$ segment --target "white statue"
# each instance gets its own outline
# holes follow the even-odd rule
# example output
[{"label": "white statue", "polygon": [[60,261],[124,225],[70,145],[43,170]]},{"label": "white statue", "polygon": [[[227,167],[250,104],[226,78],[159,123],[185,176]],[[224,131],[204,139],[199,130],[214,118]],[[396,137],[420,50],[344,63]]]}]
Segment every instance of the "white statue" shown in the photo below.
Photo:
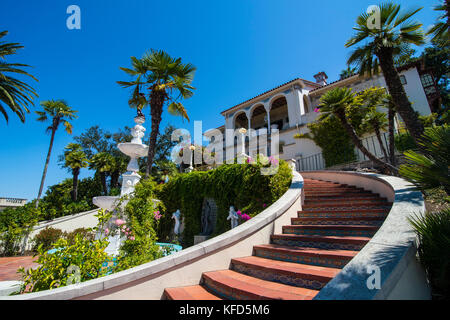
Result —
[{"label": "white statue", "polygon": [[239,217],[233,206],[230,206],[229,215],[228,214],[227,220],[230,220],[231,218],[231,229],[232,229],[238,226],[238,223]]},{"label": "white statue", "polygon": [[179,235],[180,231],[180,211],[178,210],[172,214],[172,218],[175,219],[174,233],[177,235]]}]

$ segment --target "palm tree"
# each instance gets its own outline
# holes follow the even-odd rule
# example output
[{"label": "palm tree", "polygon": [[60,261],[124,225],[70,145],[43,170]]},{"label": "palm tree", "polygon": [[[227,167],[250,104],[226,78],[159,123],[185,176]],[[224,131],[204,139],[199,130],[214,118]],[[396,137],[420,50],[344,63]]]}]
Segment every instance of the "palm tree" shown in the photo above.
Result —
[{"label": "palm tree", "polygon": [[341,71],[340,76],[340,80],[342,80],[349,77],[354,75],[356,72],[356,68],[352,68],[349,64],[347,67],[347,69]]},{"label": "palm tree", "polygon": [[47,132],[51,132],[50,146],[48,151],[43,173],[37,199],[35,206],[38,207],[39,202],[42,192],[47,171],[49,162],[54,140],[55,134],[61,123],[64,125],[65,129],[68,134],[72,134],[72,124],[67,120],[72,120],[77,118],[76,113],[78,112],[72,109],[64,100],[50,100],[41,102],[41,106],[43,107],[43,111],[35,111],[39,116],[37,121],[43,122],[51,118],[51,125],[47,128]]},{"label": "palm tree", "polygon": [[400,5],[390,3],[386,3],[379,6],[380,20],[381,24],[379,28],[369,26],[368,22],[372,16],[367,13],[361,14],[357,19],[356,34],[348,40],[345,46],[348,47],[354,46],[364,40],[368,40],[365,44],[355,49],[350,56],[347,63],[358,67],[360,75],[378,73],[380,67],[381,68],[389,91],[396,106],[397,111],[401,116],[413,138],[417,141],[420,139],[424,129],[406,94],[395,66],[394,57],[407,48],[409,44],[418,45],[424,45],[425,39],[422,29],[421,31],[422,24],[409,19],[423,8],[412,10],[399,14],[400,9]]},{"label": "palm tree", "polygon": [[375,110],[370,110],[362,120],[362,125],[367,132],[375,132],[378,141],[381,149],[384,155],[386,161],[390,161],[389,160],[388,154],[383,144],[381,137],[381,131],[386,129],[388,126],[388,120],[385,113],[380,112]]},{"label": "palm tree", "polygon": [[[432,42],[436,44],[440,47],[444,47],[449,46],[450,42],[449,38],[449,34],[448,32],[450,27],[449,23],[450,5],[449,0],[442,0],[440,5],[435,6],[434,11],[443,11],[443,13],[439,16],[436,24],[432,26],[430,30],[427,33],[427,35],[433,35]],[[445,19],[447,21],[441,21]]]},{"label": "palm tree", "polygon": [[450,195],[450,126],[445,124],[442,126],[434,126],[426,128],[420,143],[422,147],[419,152],[411,150],[404,152],[408,164],[400,165],[399,173],[406,179],[414,184],[422,190],[438,187],[443,187],[447,194]]},{"label": "palm tree", "polygon": [[350,124],[346,114],[346,109],[356,101],[356,99],[351,89],[344,87],[339,87],[326,92],[320,99],[320,110],[321,114],[318,120],[322,120],[328,117],[337,117],[346,131],[357,148],[367,157],[376,164],[383,168],[385,170],[396,174],[397,169],[391,165],[382,161],[366,149],[357,135],[352,125]]},{"label": "palm tree", "polygon": [[[149,177],[155,153],[155,146],[159,132],[159,128],[162,118],[162,112],[166,104],[170,114],[180,116],[190,121],[186,110],[179,100],[181,98],[186,99],[191,97],[195,88],[191,85],[196,68],[192,64],[188,63],[184,64],[180,58],[175,59],[162,50],[158,51],[152,49],[150,52],[146,53],[142,59],[131,57],[133,69],[125,68],[120,69],[137,79],[129,82],[117,81],[120,85],[126,88],[130,87],[134,87],[133,93],[129,102],[131,106],[139,109],[149,105],[151,116],[151,129],[146,171],[146,177]],[[149,91],[148,98],[144,99],[145,97],[141,92],[143,86],[147,87]]]},{"label": "palm tree", "polygon": [[89,165],[89,161],[81,145],[74,143],[69,143],[65,148],[64,155],[63,157],[64,161],[62,167],[68,168],[72,171],[73,179],[72,199],[75,203],[77,201],[78,185],[78,178],[81,168],[85,168]]},{"label": "palm tree", "polygon": [[[29,113],[28,105],[33,105],[32,99],[38,96],[32,87],[20,80],[7,74],[8,73],[24,75],[29,77],[37,81],[35,77],[22,70],[21,67],[29,67],[28,65],[16,63],[7,63],[5,57],[16,53],[17,50],[24,47],[16,43],[8,43],[0,40],[0,110],[7,123],[9,118],[5,108],[8,107],[12,112],[16,114],[22,122],[25,122],[25,113]],[[2,31],[0,34],[0,39],[7,35],[9,31]]]},{"label": "palm tree", "polygon": [[114,157],[110,154],[106,152],[100,152],[96,154],[95,154],[90,161],[90,165],[89,168],[92,169],[96,170],[96,171],[100,176],[103,189],[104,195],[108,195],[108,190],[106,181],[107,175],[112,169],[114,165]]}]

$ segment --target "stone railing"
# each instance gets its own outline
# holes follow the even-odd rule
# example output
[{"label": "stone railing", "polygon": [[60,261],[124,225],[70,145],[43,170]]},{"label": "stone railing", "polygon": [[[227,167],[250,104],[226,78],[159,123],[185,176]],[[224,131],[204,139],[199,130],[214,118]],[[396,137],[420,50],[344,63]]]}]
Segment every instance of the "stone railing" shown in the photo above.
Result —
[{"label": "stone railing", "polygon": [[424,271],[416,258],[416,236],[407,218],[415,214],[423,215],[425,211],[424,201],[421,193],[406,181],[401,178],[361,172],[323,171],[301,172],[304,178],[318,179],[356,186],[372,191],[388,199],[393,205],[384,222],[372,239],[363,248],[342,270],[339,274],[324,287],[314,299],[321,300],[345,300],[356,299],[361,300],[384,299],[430,299],[430,292]]},{"label": "stone railing", "polygon": [[[303,198],[302,194],[303,178],[299,173],[293,171],[293,178],[290,187],[280,199],[252,219],[225,233],[178,252],[157,260],[107,276],[77,284],[51,290],[3,298],[1,299],[58,299],[63,300],[76,299],[161,299],[164,288],[199,284],[203,272],[223,269],[227,269],[232,258],[252,255],[253,246],[258,244],[269,243],[271,234],[282,232],[282,226],[290,223],[290,219],[297,216],[297,211],[301,209]],[[291,163],[291,167],[295,168],[295,163]]]}]

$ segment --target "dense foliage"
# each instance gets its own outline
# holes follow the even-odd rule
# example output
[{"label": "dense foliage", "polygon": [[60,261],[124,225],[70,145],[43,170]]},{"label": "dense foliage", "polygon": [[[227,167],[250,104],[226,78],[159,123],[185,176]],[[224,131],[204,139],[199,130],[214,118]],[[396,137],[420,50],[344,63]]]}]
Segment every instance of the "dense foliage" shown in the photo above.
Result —
[{"label": "dense foliage", "polygon": [[434,296],[438,298],[450,299],[450,208],[438,213],[429,213],[422,217],[416,216],[410,220],[419,238],[419,246],[418,248],[419,258],[427,273],[428,278],[430,281]]},{"label": "dense foliage", "polygon": [[179,209],[185,226],[182,236],[182,243],[184,247],[192,245],[194,236],[201,233],[201,222],[202,206],[204,198],[213,198],[218,206],[217,221],[213,235],[220,234],[230,229],[230,223],[227,219],[230,206],[253,217],[282,196],[291,183],[292,175],[291,169],[286,162],[280,160],[277,173],[273,175],[261,175],[261,168],[265,166],[260,162],[253,164],[229,164],[220,166],[216,169],[204,172],[196,171],[176,177],[165,184],[157,187],[158,198],[162,200],[166,209],[165,213],[161,219],[158,229],[158,237],[163,241],[168,240],[173,226],[172,213]]},{"label": "dense foliage", "polygon": [[321,148],[326,167],[329,167],[338,164],[349,162],[356,160],[356,155],[354,151],[354,147],[349,136],[337,118],[328,118],[321,121],[314,122],[307,125],[310,131],[310,133],[294,136],[297,138],[307,138],[312,140]]},{"label": "dense foliage", "polygon": [[23,253],[25,241],[24,241],[38,221],[39,215],[39,210],[35,209],[33,204],[26,204],[25,206],[16,208],[8,208],[0,212],[0,255],[5,256],[10,256]]},{"label": "dense foliage", "polygon": [[108,256],[104,250],[109,243],[105,240],[92,240],[84,238],[80,233],[74,239],[72,244],[65,238],[61,238],[54,243],[55,251],[50,253],[42,245],[38,249],[37,258],[38,267],[25,270],[22,268],[18,270],[22,275],[22,282],[21,293],[30,292],[35,292],[45,290],[52,289],[93,279],[103,276],[107,273],[107,269],[102,268],[103,263],[107,260]]},{"label": "dense foliage", "polygon": [[441,126],[434,126],[426,129],[424,134],[420,142],[421,149],[418,151],[409,150],[404,153],[408,164],[401,165],[399,172],[401,175],[423,190],[428,188],[443,187],[447,194],[450,194],[450,126],[445,125]]},{"label": "dense foliage", "polygon": [[141,181],[136,187],[134,195],[127,204],[124,211],[126,219],[126,223],[120,226],[121,230],[127,237],[120,249],[120,255],[118,259],[118,265],[117,270],[124,270],[156,259],[163,256],[156,243],[157,237],[155,229],[157,228],[159,218],[156,218],[163,209],[160,203],[155,203],[154,190],[156,183],[149,179]]}]

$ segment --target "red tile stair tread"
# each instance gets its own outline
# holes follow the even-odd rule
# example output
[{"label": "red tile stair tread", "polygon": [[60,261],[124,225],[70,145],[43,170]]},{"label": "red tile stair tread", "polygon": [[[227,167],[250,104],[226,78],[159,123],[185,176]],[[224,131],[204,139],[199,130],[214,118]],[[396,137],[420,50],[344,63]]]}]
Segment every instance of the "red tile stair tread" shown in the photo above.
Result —
[{"label": "red tile stair tread", "polygon": [[342,270],[337,268],[326,267],[311,265],[297,263],[284,261],[275,260],[254,256],[247,256],[249,257],[237,258],[232,259],[232,263],[239,263],[244,264],[252,268],[270,270],[283,274],[289,273],[293,273],[301,275],[305,278],[314,279],[321,278],[327,278],[330,280],[338,274]]},{"label": "red tile stair tread", "polygon": [[284,234],[277,234],[270,236],[273,238],[290,238],[295,240],[318,241],[325,241],[330,242],[334,241],[342,243],[351,242],[358,242],[358,243],[370,241],[371,237],[365,237],[343,236],[330,236],[308,235],[304,235]]},{"label": "red tile stair tread", "polygon": [[180,287],[170,288],[165,288],[165,294],[169,299],[178,300],[222,300],[221,298],[211,293],[202,286],[200,285],[195,285],[191,286]]},{"label": "red tile stair tread", "polygon": [[297,255],[320,256],[333,258],[331,257],[337,257],[352,258],[357,255],[359,251],[344,250],[334,249],[326,249],[303,247],[287,246],[275,244],[264,244],[262,245],[257,245],[253,247],[256,249],[269,250],[273,251],[284,252],[290,254]]},{"label": "red tile stair tread", "polygon": [[361,225],[334,225],[332,224],[328,225],[324,224],[314,225],[310,224],[312,225],[285,225],[281,228],[307,229],[328,229],[337,230],[335,229],[342,230],[367,230],[374,231],[378,230],[379,226]]},{"label": "red tile stair tread", "polygon": [[230,270],[221,270],[217,271],[207,272],[203,273],[203,277],[208,278],[215,282],[217,282],[234,290],[249,293],[255,296],[255,298],[297,300],[311,300],[319,291],[291,286],[269,281],[264,280],[252,277]]}]

